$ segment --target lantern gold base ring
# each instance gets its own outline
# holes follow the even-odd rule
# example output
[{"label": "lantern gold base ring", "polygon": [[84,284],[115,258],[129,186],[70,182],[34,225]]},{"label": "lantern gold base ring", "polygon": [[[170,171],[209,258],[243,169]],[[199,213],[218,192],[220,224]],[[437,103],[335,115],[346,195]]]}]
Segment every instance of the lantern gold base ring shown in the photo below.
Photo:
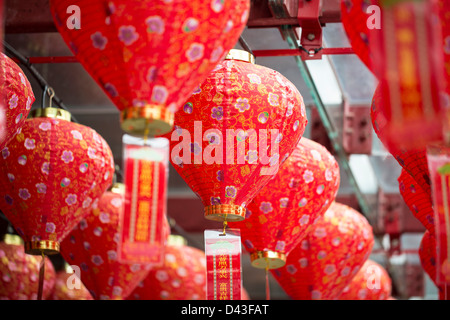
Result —
[{"label": "lantern gold base ring", "polygon": [[129,134],[135,136],[143,137],[147,135],[150,136],[159,136],[167,133],[172,130],[174,122],[174,114],[168,110],[165,106],[159,105],[146,105],[142,107],[131,107],[121,111],[121,126],[124,131]]},{"label": "lantern gold base ring", "polygon": [[251,264],[253,267],[263,269],[275,269],[280,268],[284,266],[286,262],[286,255],[282,253],[268,250],[269,251],[257,251],[250,254]]},{"label": "lantern gold base ring", "polygon": [[229,204],[222,204],[216,205],[206,206],[204,215],[206,219],[210,220],[223,222],[224,221],[235,222],[245,220],[246,208],[242,206]]},{"label": "lantern gold base ring", "polygon": [[32,255],[42,255],[42,253],[46,255],[51,255],[56,254],[60,252],[60,243],[56,241],[48,240],[43,240],[41,241],[25,241],[24,244],[25,249],[25,253]]}]

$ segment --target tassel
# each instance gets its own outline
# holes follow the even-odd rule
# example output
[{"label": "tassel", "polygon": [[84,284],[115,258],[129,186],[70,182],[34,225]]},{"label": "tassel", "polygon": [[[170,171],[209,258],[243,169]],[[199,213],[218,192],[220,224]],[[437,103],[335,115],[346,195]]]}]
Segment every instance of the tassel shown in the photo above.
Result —
[{"label": "tassel", "polygon": [[45,256],[43,252],[42,253],[42,258],[40,266],[39,276],[39,280],[38,295],[37,300],[42,300],[43,290],[44,279],[45,273]]}]

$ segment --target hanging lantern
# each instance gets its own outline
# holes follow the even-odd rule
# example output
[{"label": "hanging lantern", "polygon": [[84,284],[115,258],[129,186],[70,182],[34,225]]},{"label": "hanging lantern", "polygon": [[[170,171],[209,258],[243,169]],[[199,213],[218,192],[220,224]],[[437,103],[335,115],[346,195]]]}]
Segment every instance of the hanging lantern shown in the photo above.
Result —
[{"label": "hanging lantern", "polygon": [[364,216],[355,210],[345,205],[333,202],[325,214],[314,223],[308,235],[288,254],[286,266],[270,271],[281,287],[292,299],[301,300],[330,300],[338,298],[344,288],[348,285],[370,255],[374,242],[372,228]]},{"label": "hanging lantern", "polygon": [[387,120],[384,100],[382,96],[382,92],[377,87],[373,97],[371,109],[371,117],[374,130],[380,140],[401,166],[407,171],[423,190],[427,194],[431,195],[431,188],[427,162],[426,153],[426,147],[416,148],[407,148],[407,149],[394,145],[388,145],[386,135]]},{"label": "hanging lantern", "polygon": [[[25,254],[22,240],[19,236],[7,234],[2,242],[0,242],[0,300],[36,300],[38,296],[40,262],[40,258],[30,255]],[[45,265],[46,271],[42,291],[42,295],[44,299],[48,299],[52,291],[55,284],[55,271],[52,262],[47,258],[45,258]]]},{"label": "hanging lantern", "polygon": [[152,267],[147,276],[140,283],[129,296],[127,300],[205,300],[206,296],[206,276],[205,253],[198,249],[187,245],[183,238],[179,236],[170,236],[169,241],[165,249],[164,258],[164,264]]},{"label": "hanging lantern", "polygon": [[408,207],[414,216],[421,222],[424,227],[432,233],[434,233],[434,213],[432,203],[431,194],[426,194],[423,190],[419,185],[405,169],[402,169],[401,173],[398,179],[400,193]]},{"label": "hanging lantern", "polygon": [[70,113],[57,108],[46,108],[33,111],[32,118],[27,120],[21,130],[2,152],[0,160],[0,205],[3,212],[21,237],[24,239],[26,253],[40,255],[41,253],[52,254],[59,252],[60,243],[70,231],[89,211],[96,200],[111,184],[114,165],[111,150],[102,137],[89,127],[70,122]]},{"label": "hanging lantern", "polygon": [[171,162],[177,171],[190,187],[201,199],[205,208],[205,217],[210,220],[223,221],[239,221],[244,219],[246,206],[263,186],[270,180],[298,143],[304,131],[307,122],[303,100],[301,95],[292,83],[276,71],[254,64],[252,55],[243,50],[231,50],[228,56],[214,70],[186,102],[183,108],[175,116],[175,129],[169,137],[171,141]]},{"label": "hanging lantern", "polygon": [[369,34],[370,51],[373,56],[372,69],[377,76],[379,81],[378,89],[382,98],[386,125],[383,131],[384,138],[383,142],[389,151],[392,147],[408,149],[423,148],[429,143],[443,140],[443,112],[440,99],[444,88],[444,81],[441,34],[440,25],[436,19],[437,9],[435,1],[418,0],[420,1],[398,1],[388,4],[380,2],[382,19],[380,25],[380,32],[373,32]]},{"label": "hanging lantern", "polygon": [[189,1],[154,0],[149,1],[101,0],[78,0],[75,7],[72,0],[51,0],[50,5],[57,29],[78,60],[109,97],[121,112],[122,129],[130,134],[141,135],[148,131],[150,135],[160,135],[172,130],[174,114],[226,53],[234,46],[245,26],[248,18],[250,5],[248,0],[217,1],[213,0]]},{"label": "hanging lantern", "polygon": [[387,272],[381,265],[372,260],[368,259],[352,280],[349,285],[346,286],[339,297],[339,300],[387,300],[391,297],[392,289],[392,281]]},{"label": "hanging lantern", "polygon": [[246,219],[240,222],[230,223],[231,227],[240,228],[242,241],[251,258],[252,266],[259,268],[267,268],[272,269],[282,267],[286,261],[286,256],[306,235],[312,223],[326,211],[334,200],[339,187],[340,177],[338,163],[325,147],[313,141],[303,137],[293,152],[279,170],[277,174],[255,197],[248,205]]},{"label": "hanging lantern", "polygon": [[123,210],[123,191],[107,191],[101,196],[97,207],[75,227],[62,243],[61,248],[61,253],[68,265],[75,265],[80,267],[80,278],[95,300],[116,300],[125,299],[146,276],[150,268],[151,264],[125,263],[118,260],[118,247],[120,226],[119,224],[120,210]]},{"label": "hanging lantern", "polygon": [[[65,270],[56,272],[56,279],[54,287],[49,300],[94,300],[88,290],[79,280],[74,282],[79,283],[79,285],[71,283],[74,281],[70,278],[77,276],[72,272],[68,272]],[[70,284],[70,287],[67,285]]]},{"label": "hanging lantern", "polygon": [[24,73],[18,65],[11,59],[4,54],[0,52],[0,91],[2,94],[0,101],[0,108],[3,112],[2,116],[2,122],[0,122],[0,150],[3,150],[4,148],[24,124],[27,118],[35,98],[32,88]]}]

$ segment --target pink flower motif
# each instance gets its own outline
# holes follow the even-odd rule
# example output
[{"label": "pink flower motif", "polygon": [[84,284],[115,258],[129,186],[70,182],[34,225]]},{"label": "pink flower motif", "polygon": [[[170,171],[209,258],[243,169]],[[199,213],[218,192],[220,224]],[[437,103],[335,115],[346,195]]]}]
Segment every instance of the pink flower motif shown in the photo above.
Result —
[{"label": "pink flower motif", "polygon": [[259,208],[261,212],[262,211],[265,215],[266,214],[269,212],[273,211],[272,204],[269,202],[262,202]]},{"label": "pink flower motif", "polygon": [[91,258],[92,263],[98,266],[102,264],[103,264],[104,261],[103,260],[100,255],[93,255]]},{"label": "pink flower motif", "polygon": [[92,202],[92,198],[88,197],[83,201],[82,206],[85,210],[86,209],[90,207]]},{"label": "pink flower motif", "polygon": [[304,214],[299,220],[299,224],[302,226],[308,224],[310,219],[310,216],[306,214]]},{"label": "pink flower motif", "polygon": [[191,114],[193,111],[193,106],[192,102],[187,102],[183,107],[183,111],[188,114]]},{"label": "pink flower motif", "polygon": [[207,142],[208,140],[209,142],[209,144],[216,145],[220,145],[221,143],[221,138],[219,134],[214,132],[211,132],[206,135]]},{"label": "pink flower motif", "polygon": [[99,220],[103,223],[109,223],[110,221],[110,217],[109,213],[103,212],[101,212],[99,216]]},{"label": "pink flower motif", "polygon": [[31,108],[32,101],[30,97],[28,97],[26,103],[26,110],[30,110]]},{"label": "pink flower motif", "polygon": [[139,38],[139,34],[136,31],[135,27],[131,25],[127,26],[121,26],[118,31],[118,36],[121,41],[127,46],[131,45],[133,43]]},{"label": "pink flower motif", "polygon": [[114,98],[118,96],[118,93],[116,88],[113,84],[109,83],[106,83],[104,86],[104,88],[107,93],[110,97]]},{"label": "pink flower motif", "polygon": [[236,193],[237,191],[235,187],[233,186],[227,186],[225,189],[225,196],[228,198],[234,198],[236,197]]},{"label": "pink flower motif", "polygon": [[238,98],[234,106],[235,108],[239,110],[239,112],[245,112],[245,111],[250,109],[250,104],[249,106],[248,99],[246,98]]},{"label": "pink flower motif", "polygon": [[319,185],[316,190],[316,193],[319,195],[321,195],[323,192],[325,188],[326,187],[322,184],[323,185]]},{"label": "pink flower motif", "polygon": [[80,230],[85,230],[88,226],[87,221],[84,219],[82,219],[79,224]]},{"label": "pink flower motif", "polygon": [[297,272],[297,268],[294,265],[290,264],[286,266],[286,271],[290,274],[295,274]]},{"label": "pink flower motif", "polygon": [[261,78],[256,74],[247,74],[247,76],[249,79],[250,83],[255,84],[261,84]]},{"label": "pink flower motif", "polygon": [[211,206],[212,205],[217,205],[221,204],[220,197],[210,197]]},{"label": "pink flower motif", "polygon": [[24,200],[26,200],[30,198],[31,196],[28,190],[29,189],[24,188],[20,188],[18,193],[20,198]]},{"label": "pink flower motif", "polygon": [[164,33],[165,27],[163,19],[159,16],[151,16],[146,19],[145,22],[147,25],[147,32],[149,33],[153,33],[160,34]]},{"label": "pink flower motif", "polygon": [[314,180],[314,176],[312,171],[308,170],[305,170],[304,175],[303,173],[303,178],[306,183],[309,183],[313,181]]},{"label": "pink flower motif", "polygon": [[21,165],[25,165],[27,162],[27,157],[24,155],[22,155],[18,157],[18,163]]},{"label": "pink flower motif", "polygon": [[81,173],[85,173],[86,172],[88,168],[88,164],[86,163],[84,163],[79,166],[79,170]]},{"label": "pink flower motif", "polygon": [[210,61],[214,63],[219,61],[218,60],[223,56],[224,53],[224,50],[222,46],[219,46],[213,50],[211,54]]},{"label": "pink flower motif", "polygon": [[280,207],[283,208],[287,208],[289,204],[289,198],[285,197],[287,198],[281,198],[280,201]]},{"label": "pink flower motif", "polygon": [[308,262],[307,258],[301,258],[300,260],[299,258],[299,263],[301,268],[304,268],[308,266]]},{"label": "pink flower motif", "polygon": [[5,147],[2,151],[2,155],[3,159],[6,159],[10,154],[8,147]]},{"label": "pink flower motif", "polygon": [[192,43],[186,53],[186,56],[190,63],[198,60],[202,58],[204,54],[204,45],[199,43]]},{"label": "pink flower motif", "polygon": [[277,241],[275,246],[275,250],[280,251],[284,251],[286,243],[284,242],[286,241]]},{"label": "pink flower motif", "polygon": [[56,227],[54,223],[52,223],[48,222],[50,223],[46,223],[46,227],[45,231],[48,233],[54,233],[56,229]]},{"label": "pink flower motif", "polygon": [[12,94],[14,95],[10,98],[9,103],[9,108],[12,109],[16,108],[18,104],[18,96],[16,94]]},{"label": "pink flower motif", "polygon": [[293,125],[293,130],[296,131],[297,131],[297,130],[299,126],[299,120],[296,120]]},{"label": "pink flower motif", "polygon": [[107,252],[108,258],[109,260],[116,261],[117,259],[117,252],[114,250],[110,250]]},{"label": "pink flower motif", "polygon": [[24,145],[26,149],[31,150],[35,148],[35,139],[26,138],[25,141]]},{"label": "pink flower motif", "polygon": [[224,4],[224,0],[212,0],[211,5],[212,10],[217,13],[223,10]]},{"label": "pink flower motif", "polygon": [[279,104],[279,96],[276,94],[270,93],[269,92],[268,101],[271,106],[278,106]]},{"label": "pink flower motif", "polygon": [[65,201],[69,206],[75,204],[77,201],[77,195],[75,194],[70,194],[66,197]]},{"label": "pink flower motif", "polygon": [[326,169],[325,173],[325,177],[326,181],[331,181],[332,179],[332,173],[330,169]]},{"label": "pink flower motif", "polygon": [[330,265],[326,265],[325,269],[324,267],[324,272],[328,275],[329,275],[333,274],[336,270],[336,269],[335,265],[331,264]]},{"label": "pink flower motif", "polygon": [[166,101],[168,97],[168,91],[165,86],[157,85],[155,85],[153,89],[151,99],[152,101],[160,104],[164,104]]},{"label": "pink flower motif", "polygon": [[190,147],[191,153],[194,153],[194,155],[197,155],[201,153],[202,149],[198,143],[196,142],[192,143],[191,142]]},{"label": "pink flower motif", "polygon": [[220,106],[212,108],[211,115],[212,118],[217,120],[219,121],[223,119],[223,107]]},{"label": "pink flower motif", "polygon": [[103,231],[101,227],[96,227],[95,229],[94,227],[93,233],[95,236],[100,237],[102,233],[102,231]]},{"label": "pink flower motif", "polygon": [[83,137],[81,133],[77,130],[72,130],[71,133],[74,139],[81,140],[83,139]]},{"label": "pink flower motif", "polygon": [[61,157],[62,160],[66,163],[72,162],[74,159],[72,151],[68,151],[67,150],[63,151],[63,153]]},{"label": "pink flower motif", "polygon": [[287,117],[291,116],[293,113],[293,107],[294,107],[293,103],[289,102],[287,107],[286,116]]},{"label": "pink flower motif", "polygon": [[41,167],[41,172],[48,175],[50,170],[50,166],[49,162],[44,162]]},{"label": "pink flower motif", "polygon": [[302,198],[299,202],[299,207],[304,207],[308,202],[309,201],[305,198]]},{"label": "pink flower motif", "polygon": [[22,113],[21,113],[17,115],[15,119],[15,122],[16,124],[22,119],[23,115]]},{"label": "pink flower motif", "polygon": [[249,164],[253,164],[257,163],[258,157],[258,151],[256,150],[250,150],[247,152],[247,156],[245,158],[248,162]]},{"label": "pink flower motif", "polygon": [[35,185],[37,189],[38,194],[39,193],[46,193],[47,187],[44,183],[38,183]]},{"label": "pink flower motif", "polygon": [[155,274],[155,278],[160,282],[163,282],[168,280],[169,278],[168,273],[166,271],[162,270],[158,270]]},{"label": "pink flower motif", "polygon": [[13,182],[15,180],[15,176],[13,174],[9,173],[7,173],[8,178],[10,182]]},{"label": "pink flower motif", "polygon": [[322,238],[326,236],[327,234],[325,229],[323,228],[318,228],[314,230],[314,236],[318,238]]},{"label": "pink flower motif", "polygon": [[42,131],[47,131],[47,130],[51,129],[51,123],[49,122],[43,122],[39,125],[39,129],[44,130]]},{"label": "pink flower motif", "polygon": [[98,49],[103,51],[108,41],[106,37],[103,36],[101,32],[100,33],[99,31],[92,34],[91,37],[93,47]]},{"label": "pink flower motif", "polygon": [[228,20],[225,27],[223,32],[226,33],[230,31],[233,27],[233,25],[234,25],[232,20]]},{"label": "pink flower motif", "polygon": [[182,29],[182,30],[187,33],[195,31],[198,27],[199,26],[199,22],[197,19],[193,18],[187,18],[183,24]]},{"label": "pink flower motif", "polygon": [[96,157],[96,149],[92,148],[93,147],[88,147],[88,149],[87,153],[89,158],[91,159],[95,159]]}]

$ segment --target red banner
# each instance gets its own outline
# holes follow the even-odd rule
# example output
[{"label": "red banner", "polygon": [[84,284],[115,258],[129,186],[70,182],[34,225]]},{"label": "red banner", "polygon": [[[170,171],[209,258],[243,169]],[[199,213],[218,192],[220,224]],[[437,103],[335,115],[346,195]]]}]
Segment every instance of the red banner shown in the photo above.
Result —
[{"label": "red banner", "polygon": [[434,220],[436,239],[436,284],[441,285],[450,284],[450,196],[450,148],[436,145],[428,147],[427,156],[433,195]]},{"label": "red banner", "polygon": [[128,144],[134,138],[124,138],[124,174],[125,192],[123,212],[121,216],[121,227],[119,249],[119,260],[137,263],[162,263],[162,249],[170,232],[167,222],[166,212],[167,202],[168,151],[168,140],[164,138],[149,139],[146,145],[139,145],[137,141]]},{"label": "red banner", "polygon": [[223,230],[205,230],[205,248],[207,268],[207,300],[241,300],[241,245],[239,229],[228,229],[224,235]]}]

